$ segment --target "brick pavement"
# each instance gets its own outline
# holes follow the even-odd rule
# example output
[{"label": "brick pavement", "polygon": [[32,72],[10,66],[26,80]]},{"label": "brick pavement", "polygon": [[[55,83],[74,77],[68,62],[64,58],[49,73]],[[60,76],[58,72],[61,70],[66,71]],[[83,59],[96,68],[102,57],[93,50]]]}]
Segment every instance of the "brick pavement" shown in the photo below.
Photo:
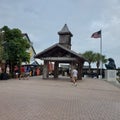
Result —
[{"label": "brick pavement", "polygon": [[96,79],[84,79],[81,81],[79,81],[77,87],[73,86],[71,82],[66,78],[62,78],[58,80],[51,79],[47,80],[43,80],[39,77],[32,77],[28,80],[8,80],[0,81],[0,120],[120,120],[120,89],[113,85],[105,81]]}]

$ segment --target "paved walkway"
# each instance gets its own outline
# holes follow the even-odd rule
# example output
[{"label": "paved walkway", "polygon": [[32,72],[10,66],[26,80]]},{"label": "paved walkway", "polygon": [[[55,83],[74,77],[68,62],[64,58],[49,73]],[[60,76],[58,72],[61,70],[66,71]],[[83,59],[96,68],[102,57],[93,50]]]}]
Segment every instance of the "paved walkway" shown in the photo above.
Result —
[{"label": "paved walkway", "polygon": [[117,87],[105,81],[96,79],[84,79],[81,81],[79,81],[77,87],[73,86],[71,82],[66,78],[55,80],[49,79],[51,80],[44,80],[39,77],[41,76],[37,77],[31,77],[30,80],[6,80],[0,81],[0,120],[120,120],[120,88]]}]

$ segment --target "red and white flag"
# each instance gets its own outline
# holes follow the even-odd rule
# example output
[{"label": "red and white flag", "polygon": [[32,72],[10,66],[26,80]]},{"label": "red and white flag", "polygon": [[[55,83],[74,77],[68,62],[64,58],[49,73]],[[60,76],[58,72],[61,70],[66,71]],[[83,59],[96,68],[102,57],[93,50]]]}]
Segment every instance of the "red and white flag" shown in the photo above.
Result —
[{"label": "red and white flag", "polygon": [[101,38],[101,31],[102,30],[98,31],[92,34],[91,37],[92,38]]}]

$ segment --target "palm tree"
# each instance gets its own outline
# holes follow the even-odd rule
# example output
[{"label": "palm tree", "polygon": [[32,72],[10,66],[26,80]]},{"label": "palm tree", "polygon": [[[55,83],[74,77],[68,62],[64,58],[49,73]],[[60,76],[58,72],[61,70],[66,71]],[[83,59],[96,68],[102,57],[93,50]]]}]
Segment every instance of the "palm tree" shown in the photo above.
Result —
[{"label": "palm tree", "polygon": [[104,55],[99,54],[101,53],[94,53],[94,59],[95,61],[93,62],[96,62],[97,72],[97,76],[98,78],[98,73],[100,65],[100,61],[102,61],[102,63],[106,63],[107,61],[106,56]]},{"label": "palm tree", "polygon": [[93,51],[87,51],[82,54],[85,59],[87,59],[87,61],[89,65],[89,74],[91,72],[90,67],[91,69],[91,63],[94,62],[95,62],[95,53],[94,55]]}]

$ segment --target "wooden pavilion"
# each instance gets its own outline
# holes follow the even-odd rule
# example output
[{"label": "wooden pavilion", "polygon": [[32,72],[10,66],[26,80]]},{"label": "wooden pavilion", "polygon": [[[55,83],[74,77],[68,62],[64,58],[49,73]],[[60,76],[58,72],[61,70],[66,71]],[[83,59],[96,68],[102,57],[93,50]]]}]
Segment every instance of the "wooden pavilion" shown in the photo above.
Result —
[{"label": "wooden pavilion", "polygon": [[43,78],[48,78],[49,76],[48,68],[49,62],[54,62],[54,78],[58,78],[58,72],[59,64],[62,63],[66,63],[70,64],[71,68],[70,67],[71,71],[75,66],[77,66],[78,74],[78,79],[81,80],[82,78],[82,71],[83,65],[85,61],[85,58],[81,55],[71,50],[71,37],[73,36],[71,32],[69,30],[67,26],[67,24],[65,24],[63,28],[58,32],[59,38],[59,43],[57,43],[46,49],[39,53],[35,55],[35,59],[36,58],[40,59],[44,61],[43,72]]}]

